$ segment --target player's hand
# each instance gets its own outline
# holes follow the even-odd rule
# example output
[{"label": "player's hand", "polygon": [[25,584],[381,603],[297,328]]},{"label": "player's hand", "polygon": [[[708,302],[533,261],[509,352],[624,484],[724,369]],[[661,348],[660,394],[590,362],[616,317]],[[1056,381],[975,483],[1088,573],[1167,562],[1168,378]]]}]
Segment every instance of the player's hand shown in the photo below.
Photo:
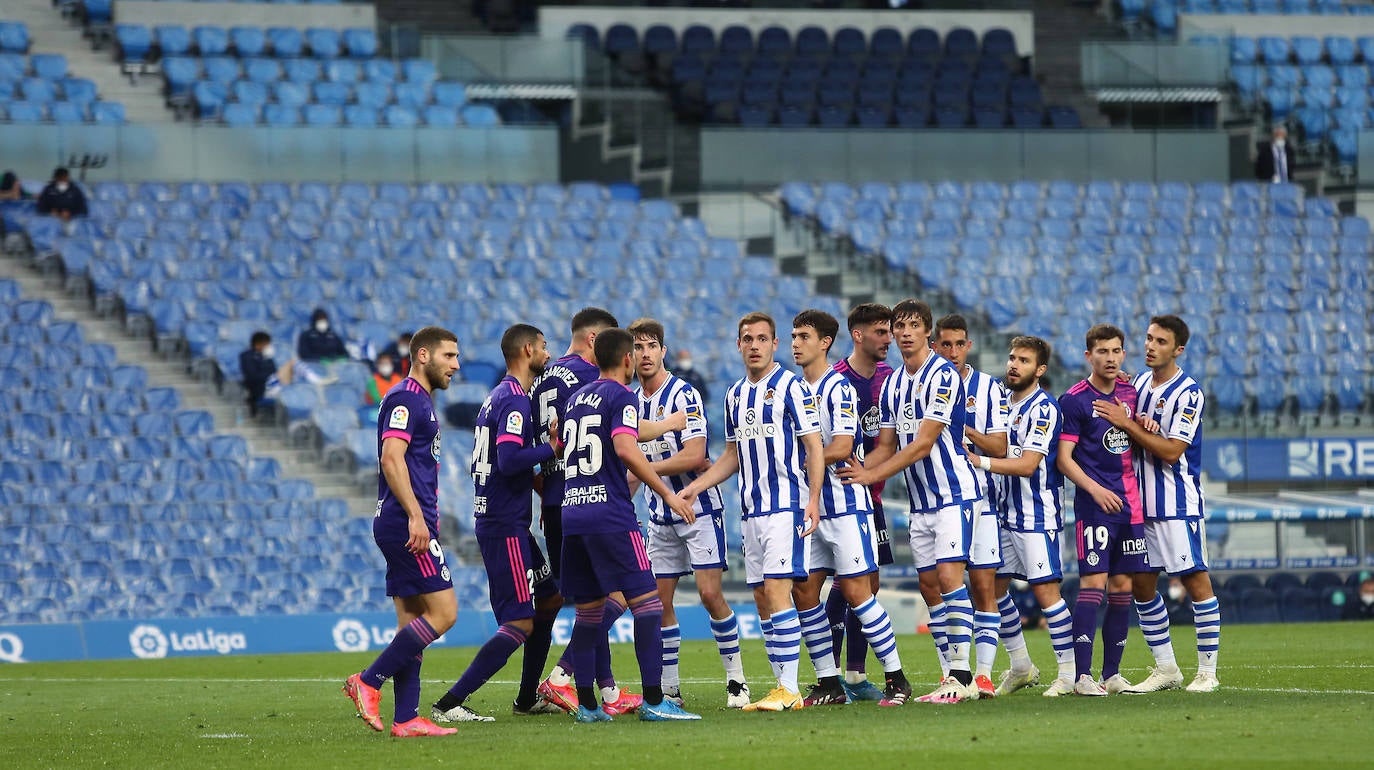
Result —
[{"label": "player's hand", "polygon": [[813,497],[808,503],[804,511],[804,519],[806,526],[800,536],[805,537],[811,534],[818,528],[819,520],[819,500]]},{"label": "player's hand", "polygon": [[669,506],[671,511],[682,518],[686,523],[690,524],[695,522],[696,516],[693,503],[687,501],[679,494],[667,500]]},{"label": "player's hand", "polygon": [[1104,418],[1115,427],[1124,429],[1134,421],[1134,416],[1130,407],[1118,398],[1113,400],[1100,399],[1093,401],[1093,411],[1095,416]]},{"label": "player's hand", "polygon": [[430,544],[430,536],[428,528],[423,518],[408,518],[408,525],[409,536],[406,545],[407,549],[416,555],[428,552]]},{"label": "player's hand", "polygon": [[878,480],[852,456],[846,463],[837,469],[837,474],[844,484],[870,486]]},{"label": "player's hand", "polygon": [[1116,513],[1122,510],[1123,506],[1123,502],[1120,497],[1113,492],[1100,485],[1095,485],[1095,488],[1089,490],[1091,496],[1096,504],[1104,511],[1108,513]]},{"label": "player's hand", "polygon": [[554,453],[556,458],[562,458],[564,453],[564,444],[559,434],[558,428],[559,424],[557,415],[551,415],[549,426],[549,443],[553,448]]},{"label": "player's hand", "polygon": [[1138,413],[1135,418],[1136,423],[1142,427],[1147,432],[1153,434],[1159,433],[1161,427],[1159,423],[1144,413]]},{"label": "player's hand", "polygon": [[686,412],[678,411],[668,415],[663,421],[666,432],[675,432],[684,430],[686,427]]},{"label": "player's hand", "polygon": [[[697,498],[699,493],[693,490],[691,485],[677,493],[674,497],[676,500],[689,507],[693,506]],[[670,508],[674,507],[670,505]]]}]

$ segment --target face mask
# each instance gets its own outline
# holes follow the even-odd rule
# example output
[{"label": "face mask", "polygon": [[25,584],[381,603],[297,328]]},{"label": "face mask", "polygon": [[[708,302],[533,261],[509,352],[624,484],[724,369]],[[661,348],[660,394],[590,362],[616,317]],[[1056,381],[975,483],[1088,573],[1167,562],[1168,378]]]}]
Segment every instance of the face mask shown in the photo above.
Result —
[{"label": "face mask", "polygon": [[1281,149],[1285,146],[1285,139],[1279,139],[1274,142],[1275,146]]},{"label": "face mask", "polygon": [[262,354],[265,358],[272,359],[275,357],[275,349],[273,345],[270,344],[262,349]]},{"label": "face mask", "polygon": [[693,361],[689,358],[683,358],[678,361],[678,368],[682,370],[691,370],[693,366]]},{"label": "face mask", "polygon": [[314,328],[318,333],[324,333],[328,331],[330,327],[328,320],[322,319],[315,321]]},{"label": "face mask", "polygon": [[394,371],[394,367],[389,364],[378,366],[377,373],[384,378],[388,378],[391,377]]},{"label": "face mask", "polygon": [[1018,579],[1012,579],[1011,585],[1019,592],[1025,592],[1030,590],[1030,584],[1026,581]]},{"label": "face mask", "polygon": [[1374,594],[1368,593],[1361,593],[1360,599],[1363,604],[1367,606],[1374,605]]},{"label": "face mask", "polygon": [[66,192],[69,188],[69,183],[65,182],[59,182],[56,186],[57,192]]},{"label": "face mask", "polygon": [[1171,585],[1168,589],[1169,598],[1173,601],[1178,602],[1184,598],[1185,594],[1185,590],[1183,586],[1179,585]]},{"label": "face mask", "polygon": [[408,357],[410,353],[409,346],[406,344],[398,344],[397,349],[398,354],[403,358]]}]

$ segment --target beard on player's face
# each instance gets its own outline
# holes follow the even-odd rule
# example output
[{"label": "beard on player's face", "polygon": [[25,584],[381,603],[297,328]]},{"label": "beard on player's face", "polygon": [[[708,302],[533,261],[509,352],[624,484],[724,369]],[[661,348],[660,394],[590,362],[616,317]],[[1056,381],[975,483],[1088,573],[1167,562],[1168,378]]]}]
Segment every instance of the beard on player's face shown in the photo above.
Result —
[{"label": "beard on player's face", "polygon": [[448,367],[438,360],[432,360],[424,366],[425,376],[431,388],[443,389],[447,389],[449,385],[449,377],[447,371]]}]

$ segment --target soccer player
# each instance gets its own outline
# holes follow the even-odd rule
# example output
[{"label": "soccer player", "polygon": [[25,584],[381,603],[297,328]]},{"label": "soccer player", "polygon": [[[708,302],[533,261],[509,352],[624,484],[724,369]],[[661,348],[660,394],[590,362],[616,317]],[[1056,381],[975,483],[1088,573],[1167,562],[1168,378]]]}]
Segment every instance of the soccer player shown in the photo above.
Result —
[{"label": "soccer player", "polygon": [[834,471],[838,464],[864,458],[857,395],[847,378],[829,366],[827,356],[840,327],[837,320],[827,313],[815,309],[802,311],[794,318],[791,335],[793,356],[816,398],[826,470],[821,496],[820,523],[811,538],[811,562],[808,580],[796,583],[793,594],[804,638],[819,680],[805,699],[805,706],[848,703],[849,698],[839,679],[828,621],[819,597],[827,575],[835,576],[834,592],[843,595],[868,637],[860,647],[861,651],[872,645],[885,671],[885,690],[879,706],[902,706],[913,692],[904,674],[890,618],[872,592],[869,576],[877,572],[877,539],[872,527],[870,492],[866,486],[845,485]]},{"label": "soccer player", "polygon": [[[722,497],[718,488],[712,488],[694,501],[695,522],[688,523],[673,514],[664,498],[648,493],[649,522],[648,553],[663,606],[663,685],[666,696],[682,706],[678,660],[681,636],[672,602],[681,577],[693,573],[701,601],[711,618],[710,625],[726,675],[727,708],[741,708],[750,702],[740,649],[738,621],[722,593],[722,573],[727,569]],[[669,413],[682,412],[686,417],[686,428],[639,444],[654,472],[676,493],[698,478],[700,469],[707,461],[707,424],[700,396],[692,385],[665,370],[665,328],[652,318],[639,318],[627,329],[634,338],[634,352],[639,385],[639,416],[641,421],[660,419]]]},{"label": "soccer player", "polygon": [[1000,696],[1039,682],[1039,671],[1030,660],[1023,635],[1021,616],[1008,590],[1013,578],[1027,581],[1046,619],[1058,668],[1057,681],[1046,694],[1058,695],[1073,690],[1075,667],[1071,612],[1061,595],[1062,476],[1054,463],[1062,421],[1058,402],[1040,386],[1051,357],[1051,347],[1043,338],[1020,335],[1011,340],[1004,381],[1010,395],[1010,448],[1007,458],[975,457],[980,470],[997,474],[998,491],[993,500],[1001,523],[1001,555],[1004,565],[997,572],[996,592],[1000,617],[1000,636],[1012,662],[996,689]]},{"label": "soccer player", "polygon": [[348,678],[342,689],[352,701],[360,718],[372,729],[380,732],[384,726],[380,714],[381,686],[392,677],[395,702],[391,734],[395,737],[448,736],[457,730],[441,727],[418,715],[423,650],[454,625],[457,607],[449,570],[438,535],[438,467],[440,456],[440,425],[433,406],[433,389],[446,389],[459,368],[457,338],[453,332],[432,325],[415,332],[412,343],[414,365],[408,377],[388,391],[381,404],[378,420],[379,492],[373,524],[374,538],[387,563],[386,588],[397,611],[398,631],[388,646],[367,669]]},{"label": "soccer player", "polygon": [[802,379],[773,361],[778,346],[775,321],[762,311],[743,315],[737,326],[737,343],[747,374],[729,389],[725,399],[726,450],[710,468],[678,494],[684,503],[691,503],[697,496],[739,472],[742,513],[742,536],[748,584],[753,588],[767,651],[778,684],[765,697],[743,708],[750,711],[788,711],[804,707],[797,680],[802,631],[791,593],[794,580],[808,577],[809,537],[819,522],[821,484],[825,477],[825,462],[815,398]]},{"label": "soccer player", "polygon": [[475,445],[470,469],[475,489],[475,532],[488,578],[490,602],[499,627],[451,689],[432,708],[432,717],[439,722],[494,721],[463,705],[467,698],[504,666],[516,649],[525,644],[520,690],[512,708],[518,716],[556,708],[546,703],[536,703],[536,692],[550,647],[553,625],[562,601],[546,561],[531,531],[531,498],[535,468],[561,454],[562,446],[556,434],[546,443],[537,440],[528,391],[550,359],[544,334],[529,324],[516,324],[505,330],[500,343],[508,371],[481,406],[475,425]]},{"label": "soccer player", "polygon": [[[1009,405],[1006,389],[995,378],[973,368],[966,362],[974,344],[968,336],[967,322],[961,315],[952,314],[942,317],[936,324],[935,350],[952,363],[962,378],[967,418],[963,436],[970,460],[976,463],[980,457],[1005,458],[1008,446]],[[990,473],[976,466],[974,472],[986,497],[978,504],[974,521],[974,533],[968,564],[970,590],[974,607],[973,639],[975,663],[974,683],[981,699],[995,697],[996,690],[990,678],[997,650],[1000,620],[996,587],[996,570],[1003,565],[1000,549],[1000,535],[997,515],[991,504],[995,482]],[[939,597],[939,588],[932,574],[928,587],[922,586],[922,592],[928,602]]]},{"label": "soccer player", "polygon": [[605,637],[601,613],[611,592],[622,593],[634,617],[635,648],[644,692],[638,715],[645,721],[700,720],[664,696],[661,680],[662,658],[661,624],[663,611],[627,481],[627,470],[668,503],[670,511],[690,525],[696,519],[691,505],[680,500],[652,469],[638,445],[639,412],[636,395],[627,387],[634,375],[633,337],[623,329],[607,329],[600,332],[593,348],[601,378],[579,390],[567,404],[560,432],[566,449],[562,588],[577,606],[571,646],[578,700],[575,717],[578,722],[610,721],[611,717],[597,702],[594,650]]},{"label": "soccer player", "polygon": [[882,392],[879,444],[863,465],[851,463],[839,472],[849,483],[869,485],[904,471],[910,505],[910,543],[918,572],[934,571],[939,581],[942,604],[946,607],[949,670],[935,690],[919,699],[923,702],[952,703],[979,698],[968,666],[974,611],[963,579],[973,532],[973,517],[982,493],[966,456],[959,449],[967,419],[959,374],[947,360],[932,353],[929,337],[932,326],[932,312],[926,303],[909,298],[893,308],[893,334],[903,358],[903,366],[889,377]]},{"label": "soccer player", "polygon": [[[1079,695],[1098,696],[1118,693],[1132,685],[1118,672],[1127,637],[1133,585],[1146,586],[1153,595],[1156,578],[1147,559],[1143,531],[1143,513],[1133,461],[1131,436],[1098,413],[1094,401],[1137,403],[1136,388],[1119,378],[1124,357],[1124,332],[1110,324],[1098,324],[1087,330],[1085,356],[1091,370],[1090,377],[1074,385],[1059,399],[1063,420],[1057,453],[1057,467],[1075,486],[1076,537],[1081,587],[1073,613],[1076,676],[1073,691]],[[1102,633],[1104,648],[1102,681],[1093,680],[1091,669],[1098,610],[1105,598],[1107,606]],[[1046,694],[1061,694],[1058,679]]]},{"label": "soccer player", "polygon": [[[571,343],[566,353],[549,367],[535,385],[530,397],[543,433],[559,418],[572,394],[599,377],[599,370],[593,361],[595,339],[602,330],[619,327],[616,318],[603,308],[587,307],[575,314],[571,321]],[[553,579],[558,582],[561,574],[562,508],[564,485],[564,467],[561,459],[544,464],[541,488],[541,519]],[[627,713],[637,708],[642,696],[620,690],[616,684],[612,670],[608,638],[596,648],[596,665],[603,703],[611,714]],[[538,695],[566,711],[576,711],[577,700],[569,651],[566,649],[546,679],[539,685]],[[670,429],[681,429],[685,423],[683,415],[676,413],[661,423],[640,426],[640,436],[650,441]],[[625,610],[624,597],[613,593],[605,604],[603,615],[606,635]]]},{"label": "soccer player", "polygon": [[[1205,397],[1198,383],[1179,367],[1176,359],[1184,353],[1191,335],[1187,324],[1176,315],[1161,315],[1151,318],[1145,341],[1145,362],[1148,369],[1134,380],[1139,400],[1132,404],[1094,403],[1094,407],[1114,425],[1127,432],[1140,450],[1136,459],[1144,506],[1144,532],[1150,563],[1181,579],[1193,603],[1199,665],[1197,677],[1185,688],[1192,692],[1212,692],[1219,687],[1216,673],[1221,621],[1219,604],[1212,587],[1207,564],[1204,500],[1199,476],[1201,465],[1201,423]],[[1136,607],[1140,624],[1157,664],[1147,678],[1124,692],[1143,693],[1181,686],[1183,678],[1174,659],[1169,633],[1169,618],[1162,599],[1155,590],[1146,596],[1136,592]],[[1131,409],[1158,424],[1159,432],[1150,431],[1128,415]]]},{"label": "soccer player", "polygon": [[[879,403],[883,384],[893,370],[885,361],[891,341],[892,310],[878,303],[864,303],[853,307],[847,318],[847,327],[853,346],[851,355],[835,363],[833,368],[847,379],[856,392],[864,453],[873,452],[879,432]],[[849,607],[842,592],[831,590],[826,603],[826,613],[832,628],[832,638],[837,660],[847,635],[848,641],[845,654],[844,689],[851,700],[881,700],[885,694],[868,680],[866,674],[867,644],[861,623]],[[880,567],[894,563],[889,531],[882,505],[883,481],[869,488],[872,504],[870,524],[877,538],[877,562]],[[876,596],[880,588],[879,571],[869,574],[870,591]]]}]

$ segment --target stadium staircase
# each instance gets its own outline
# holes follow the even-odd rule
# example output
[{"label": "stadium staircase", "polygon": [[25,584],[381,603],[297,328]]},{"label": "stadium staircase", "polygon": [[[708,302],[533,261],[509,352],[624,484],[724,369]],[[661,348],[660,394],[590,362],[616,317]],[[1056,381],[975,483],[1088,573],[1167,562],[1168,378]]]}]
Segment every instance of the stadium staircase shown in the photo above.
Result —
[{"label": "stadium staircase", "polygon": [[49,0],[5,0],[3,15],[8,20],[26,23],[33,43],[29,54],[51,53],[65,55],[71,76],[89,79],[95,83],[101,99],[119,102],[124,105],[127,122],[133,123],[165,122],[169,116],[162,97],[160,80],[149,78],[130,80],[112,58],[109,46],[96,49],[83,35],[83,29],[74,21],[65,19]]},{"label": "stadium staircase", "polygon": [[1081,44],[1086,41],[1127,39],[1121,27],[1082,4],[1071,0],[1035,0],[1032,7],[1035,24],[1035,71],[1041,82],[1046,103],[1067,105],[1076,109],[1085,128],[1109,128],[1111,122],[1099,112],[1097,103],[1083,90],[1081,74]]},{"label": "stadium staircase", "polygon": [[[350,515],[371,517],[376,499],[362,494],[350,477],[323,470],[319,463],[317,450],[292,448],[280,427],[269,422],[249,420],[244,405],[228,401],[203,383],[191,378],[185,358],[167,356],[150,346],[148,339],[131,335],[117,317],[100,317],[85,297],[69,295],[62,290],[60,273],[47,276],[26,267],[26,258],[0,258],[0,277],[18,280],[26,298],[47,300],[53,307],[55,318],[79,323],[86,343],[105,343],[114,347],[118,362],[139,365],[147,371],[149,388],[175,388],[180,395],[181,408],[203,410],[212,414],[217,431],[242,437],[249,443],[251,456],[275,459],[280,465],[283,479],[302,479],[314,484],[317,499],[337,498],[348,501]],[[282,341],[283,346],[295,343]]]}]

